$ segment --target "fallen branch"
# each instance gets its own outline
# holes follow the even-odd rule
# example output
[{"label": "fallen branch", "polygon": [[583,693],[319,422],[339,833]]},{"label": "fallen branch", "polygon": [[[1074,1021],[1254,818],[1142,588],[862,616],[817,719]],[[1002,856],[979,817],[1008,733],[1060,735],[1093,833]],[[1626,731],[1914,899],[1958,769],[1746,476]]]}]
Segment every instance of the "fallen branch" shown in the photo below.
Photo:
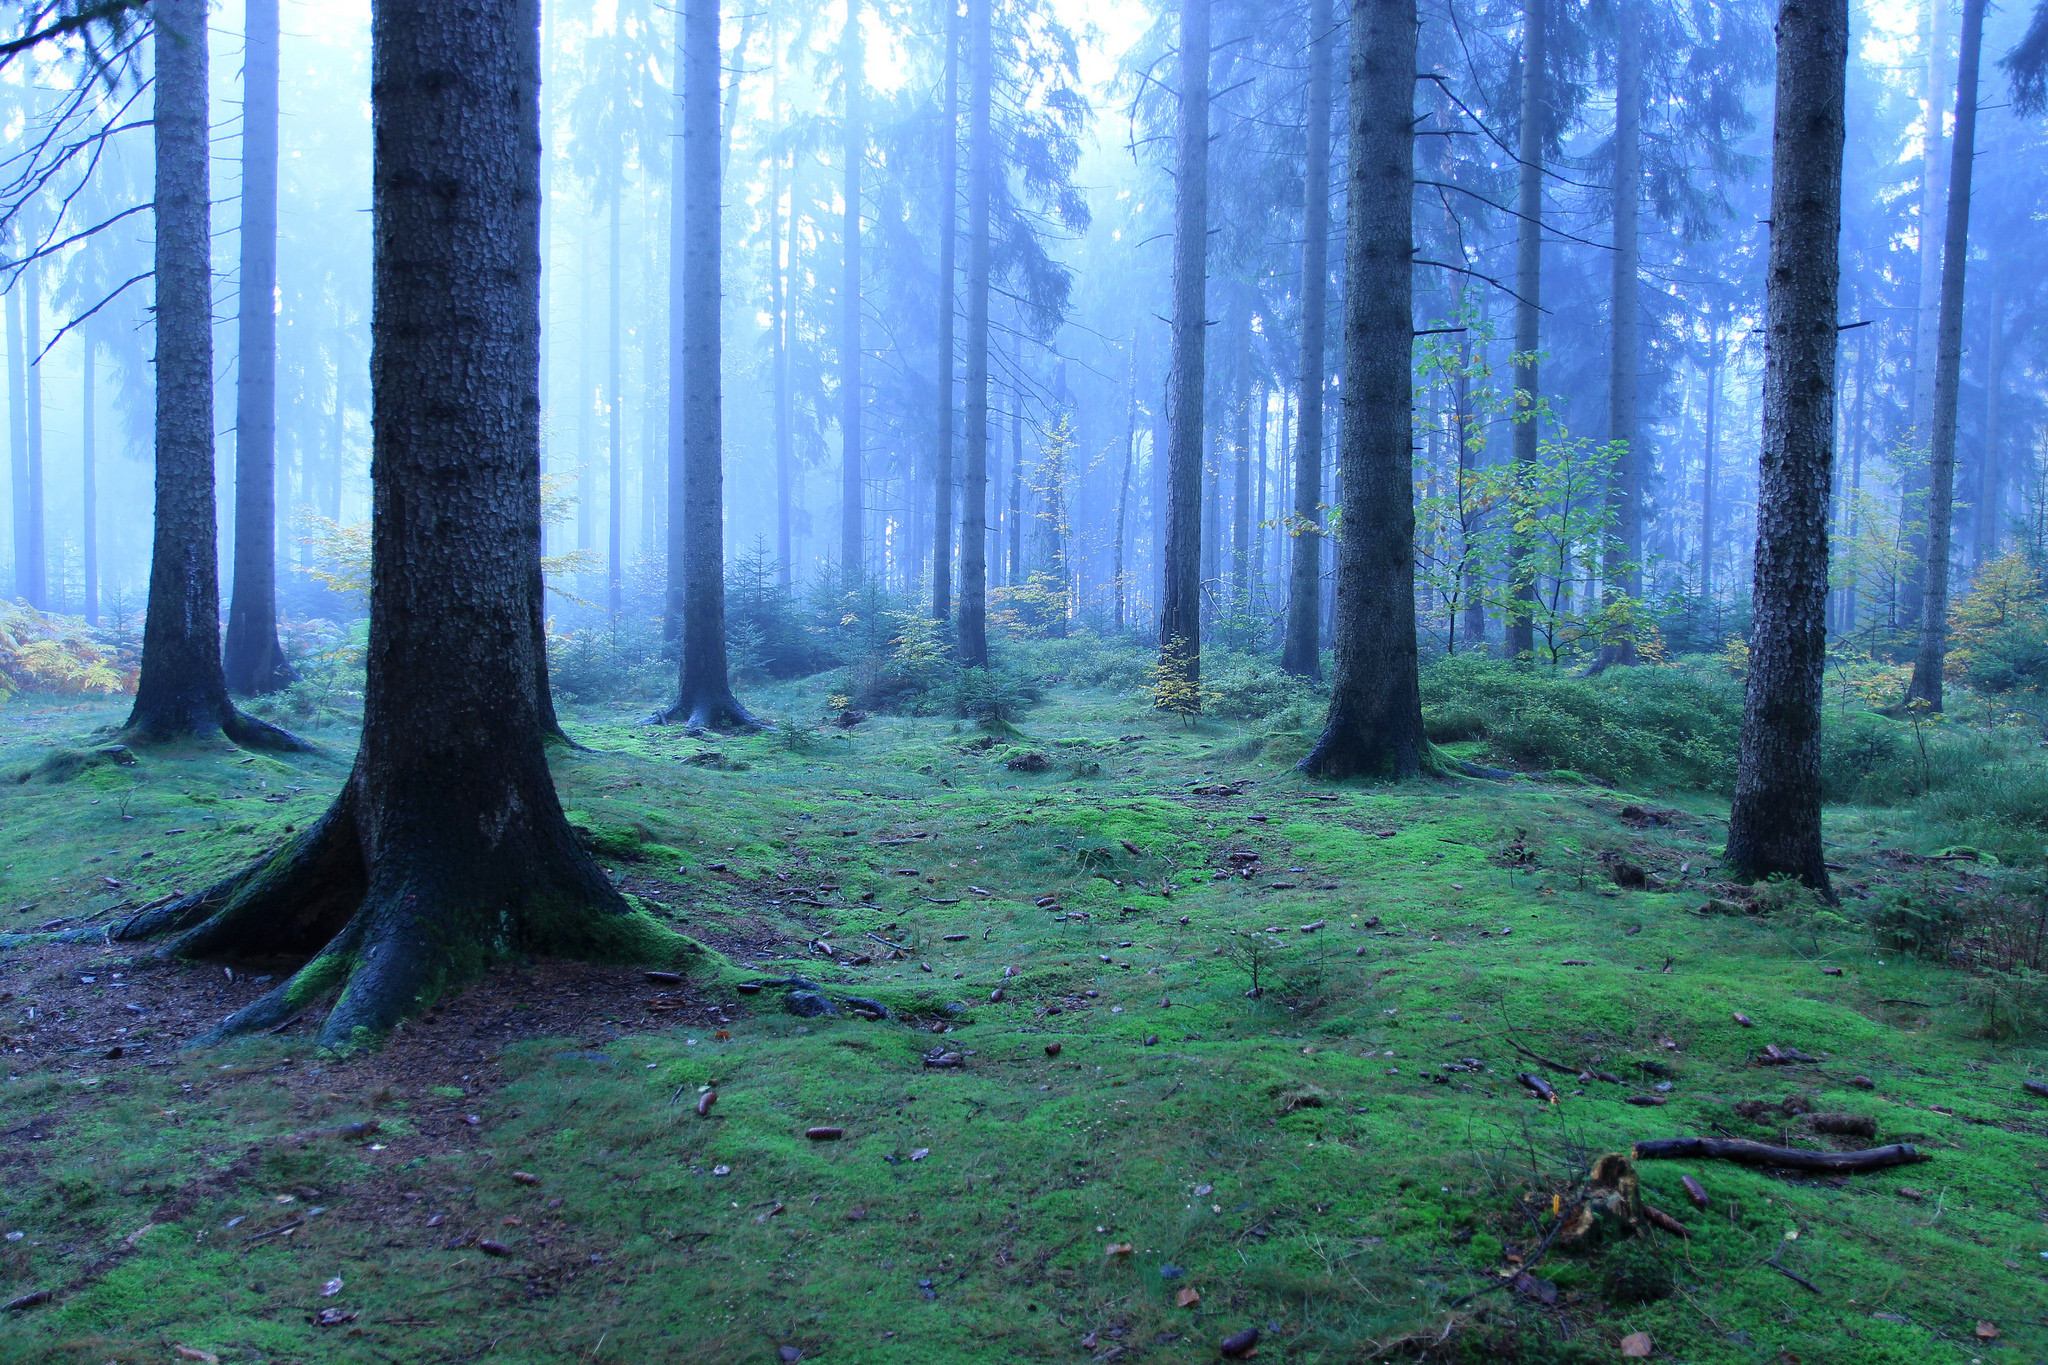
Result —
[{"label": "fallen branch", "polygon": [[1738,1138],[1676,1137],[1633,1143],[1632,1154],[1637,1161],[1663,1159],[1725,1160],[1750,1166],[1836,1173],[1858,1173],[1932,1160],[1932,1155],[1919,1152],[1912,1144],[1896,1144],[1845,1153],[1831,1153],[1779,1147]]},{"label": "fallen branch", "polygon": [[1817,1295],[1821,1295],[1822,1291],[1810,1281],[1782,1266],[1775,1257],[1761,1263]]},{"label": "fallen branch", "polygon": [[1690,1230],[1672,1216],[1649,1205],[1643,1204],[1643,1211],[1648,1221],[1658,1228],[1678,1236],[1687,1238],[1691,1236]]},{"label": "fallen branch", "polygon": [[1527,1048],[1512,1039],[1508,1039],[1512,1048],[1526,1057],[1552,1070],[1576,1077],[1581,1074],[1582,1068],[1564,1064]]}]

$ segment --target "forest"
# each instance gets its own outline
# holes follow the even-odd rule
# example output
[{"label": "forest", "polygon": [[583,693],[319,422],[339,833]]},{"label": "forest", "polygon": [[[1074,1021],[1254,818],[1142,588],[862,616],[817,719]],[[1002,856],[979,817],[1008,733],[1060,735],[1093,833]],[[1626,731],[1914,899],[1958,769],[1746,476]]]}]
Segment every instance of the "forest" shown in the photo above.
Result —
[{"label": "forest", "polygon": [[2048,0],[1145,0],[0,0],[0,284],[7,448],[0,595],[0,1365],[172,1362],[1438,1362],[1975,1365],[2048,1359],[2048,786]]}]

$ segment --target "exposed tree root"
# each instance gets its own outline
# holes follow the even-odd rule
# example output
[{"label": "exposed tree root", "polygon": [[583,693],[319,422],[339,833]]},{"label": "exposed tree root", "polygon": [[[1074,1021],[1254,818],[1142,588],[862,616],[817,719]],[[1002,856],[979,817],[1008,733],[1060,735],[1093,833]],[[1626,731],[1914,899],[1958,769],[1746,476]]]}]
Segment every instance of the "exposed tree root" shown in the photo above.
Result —
[{"label": "exposed tree root", "polygon": [[138,708],[118,735],[123,742],[140,747],[220,734],[240,747],[277,752],[314,752],[316,746],[292,733],[242,712],[223,696],[214,700],[195,700],[193,704],[144,714]]},{"label": "exposed tree root", "polygon": [[706,693],[687,699],[682,699],[656,712],[650,719],[651,724],[719,732],[753,732],[767,728],[727,691],[721,694]]}]

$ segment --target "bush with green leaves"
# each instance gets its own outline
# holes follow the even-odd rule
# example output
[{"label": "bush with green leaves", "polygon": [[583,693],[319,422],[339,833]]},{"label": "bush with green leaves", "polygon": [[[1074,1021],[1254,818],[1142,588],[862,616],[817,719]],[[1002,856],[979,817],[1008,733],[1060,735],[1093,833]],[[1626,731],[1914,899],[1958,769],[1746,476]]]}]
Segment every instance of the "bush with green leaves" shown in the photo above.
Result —
[{"label": "bush with green leaves", "polygon": [[1262,721],[1297,707],[1314,705],[1323,694],[1316,684],[1282,670],[1271,656],[1221,648],[1206,649],[1201,656],[1202,713],[1229,721]]},{"label": "bush with green leaves", "polygon": [[992,668],[957,669],[947,685],[945,700],[954,715],[986,727],[1000,727],[1014,724],[1028,708],[1040,700],[1041,692],[1037,682],[1023,673],[1000,667]]}]

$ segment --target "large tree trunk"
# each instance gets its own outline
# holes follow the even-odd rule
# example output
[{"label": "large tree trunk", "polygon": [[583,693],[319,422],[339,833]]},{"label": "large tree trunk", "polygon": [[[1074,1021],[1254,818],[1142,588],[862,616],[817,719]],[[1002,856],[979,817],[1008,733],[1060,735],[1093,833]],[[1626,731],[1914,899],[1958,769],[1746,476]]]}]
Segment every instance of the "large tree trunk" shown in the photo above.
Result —
[{"label": "large tree trunk", "polygon": [[[782,208],[781,159],[779,152],[771,166],[769,265],[773,338],[773,383],[778,581],[786,589],[793,584],[792,508],[794,468],[788,344],[788,296],[783,241],[794,243],[793,232],[784,233]],[[795,206],[793,166],[790,191],[790,226],[793,227]]]},{"label": "large tree trunk", "polygon": [[[628,908],[575,838],[555,797],[534,700],[543,661],[530,628],[539,558],[537,3],[529,0],[457,15],[427,0],[383,0],[373,13],[374,457],[373,573],[364,728],[354,769],[333,807],[282,851],[210,889],[126,922],[115,938],[173,934],[163,951],[177,956],[311,954],[282,986],[226,1019],[216,1037],[274,1025],[338,991],[319,1038],[342,1051],[373,1043],[488,962],[523,952],[562,952],[620,960],[677,959],[689,945]],[[202,8],[159,0],[158,24],[173,15],[172,42]]]},{"label": "large tree trunk", "polygon": [[2000,537],[2000,508],[2003,484],[2001,465],[2002,413],[2002,378],[2005,359],[2004,316],[2004,281],[1995,258],[1986,264],[1989,281],[1985,362],[1985,404],[1982,449],[1978,466],[1975,502],[1973,563],[1980,568],[1997,556]]},{"label": "large tree trunk", "polygon": [[952,541],[955,392],[955,273],[956,269],[958,149],[958,4],[948,0],[944,25],[943,113],[940,134],[940,176],[938,328],[938,423],[932,475],[933,542],[932,558],[933,618],[943,626],[952,616]]},{"label": "large tree trunk", "polygon": [[702,729],[755,728],[758,724],[731,692],[727,659],[723,585],[723,531],[721,333],[721,209],[719,0],[687,0],[680,20],[683,30],[680,214],[684,223],[683,312],[671,324],[671,349],[680,361],[680,410],[671,423],[671,440],[680,443],[683,484],[684,611],[678,701],[658,719]]},{"label": "large tree trunk", "polygon": [[607,502],[607,611],[615,621],[623,609],[623,547],[622,524],[624,496],[621,288],[620,217],[623,185],[613,184],[609,209],[608,262],[607,373],[606,387],[608,452]]},{"label": "large tree trunk", "polygon": [[864,571],[864,477],[861,426],[861,173],[866,149],[862,108],[863,48],[859,24],[860,0],[848,0],[841,49],[845,85],[842,127],[842,154],[844,158],[840,354],[840,382],[842,453],[841,490],[841,570],[850,580]]},{"label": "large tree trunk", "polygon": [[[1513,434],[1515,477],[1519,484],[1533,475],[1539,455],[1540,431],[1535,405],[1538,401],[1540,327],[1542,176],[1541,162],[1546,133],[1546,0],[1525,0],[1520,106],[1515,332],[1513,380],[1518,408]],[[1510,602],[1506,612],[1504,653],[1513,660],[1534,658],[1532,609],[1536,600],[1535,569],[1525,540],[1517,534],[1510,541],[1508,574]]]},{"label": "large tree trunk", "polygon": [[[1914,365],[1908,412],[1914,450],[1931,455],[1931,427],[1935,418],[1941,296],[1944,270],[1943,239],[1937,233],[1949,196],[1948,176],[1950,168],[1946,130],[1948,107],[1948,13],[1951,0],[1929,0],[1926,94],[1923,109],[1922,172],[1918,221],[1919,244],[1917,305],[1914,314]],[[1914,626],[1921,620],[1926,555],[1929,468],[1909,459],[1900,475],[1901,520],[1906,524],[1906,567],[1895,598],[1899,625]]]},{"label": "large tree trunk", "polygon": [[1828,566],[1827,509],[1832,457],[1848,18],[1846,0],[1781,0],[1777,26],[1777,66],[1766,328],[1767,349],[1751,648],[1736,784],[1725,857],[1732,874],[1747,879],[1789,874],[1830,895],[1821,834],[1820,736]]},{"label": "large tree trunk", "polygon": [[83,613],[88,625],[99,625],[99,550],[97,530],[96,411],[95,383],[96,348],[91,332],[81,325],[81,371],[82,375],[81,436]]},{"label": "large tree trunk", "polygon": [[1138,437],[1137,418],[1138,332],[1134,327],[1129,364],[1126,443],[1115,513],[1112,572],[1114,631],[1121,638],[1126,626],[1126,550],[1128,506]]},{"label": "large tree trunk", "polygon": [[1324,777],[1410,777],[1421,769],[1426,751],[1420,706],[1414,592],[1412,317],[1414,78],[1417,47],[1416,0],[1352,0],[1349,192],[1344,323],[1345,355],[1341,449],[1343,506],[1338,569],[1332,698],[1325,729],[1300,769]]},{"label": "large tree trunk", "polygon": [[1917,656],[1906,700],[1922,702],[1933,711],[1942,711],[1953,522],[1957,421],[1978,73],[1985,0],[1964,0],[1953,145],[1945,228],[1932,425],[1924,588]]},{"label": "large tree trunk", "polygon": [[989,661],[986,632],[989,543],[987,529],[990,365],[989,316],[991,254],[990,222],[995,152],[991,122],[991,82],[993,78],[991,0],[968,0],[970,54],[967,307],[964,414],[966,428],[961,511],[958,659],[964,666],[985,668]]},{"label": "large tree trunk", "polygon": [[[1620,444],[1620,455],[1608,478],[1607,503],[1613,522],[1602,571],[1603,600],[1610,612],[1618,610],[1621,599],[1641,596],[1642,527],[1640,487],[1641,460],[1637,448],[1638,312],[1641,78],[1641,31],[1633,4],[1617,4],[1615,169],[1613,183],[1613,244],[1610,361],[1609,440]],[[1611,628],[1594,663],[1594,671],[1637,663],[1635,628],[1632,623]]]},{"label": "large tree trunk", "polygon": [[237,713],[228,697],[220,652],[214,471],[209,147],[206,15],[204,0],[160,0],[155,8],[154,61],[156,364],[156,476],[154,538],[140,677],[126,733],[139,743],[222,733],[239,743],[286,749],[305,748],[293,735]]},{"label": "large tree trunk", "polygon": [[54,608],[49,593],[44,457],[41,353],[44,346],[41,333],[41,268],[33,263],[22,274],[26,308],[26,327],[23,350],[26,363],[27,507],[28,544],[25,551],[29,574],[20,594],[40,611]]},{"label": "large tree trunk", "polygon": [[1202,497],[1207,281],[1210,0],[1180,0],[1179,123],[1176,154],[1172,328],[1168,397],[1168,507],[1160,608],[1160,675],[1163,688],[1179,696],[1178,705],[1194,706],[1199,695],[1201,603]]},{"label": "large tree trunk", "polygon": [[246,8],[236,411],[235,510],[233,581],[223,668],[231,691],[248,694],[275,693],[297,677],[283,656],[276,625],[275,391],[276,339],[274,300],[276,289],[279,27],[278,0],[249,0]]},{"label": "large tree trunk", "polygon": [[1252,381],[1251,311],[1247,306],[1235,365],[1232,504],[1231,539],[1231,615],[1248,612],[1252,563],[1250,546],[1252,493],[1251,484],[1252,429],[1251,412]]}]

